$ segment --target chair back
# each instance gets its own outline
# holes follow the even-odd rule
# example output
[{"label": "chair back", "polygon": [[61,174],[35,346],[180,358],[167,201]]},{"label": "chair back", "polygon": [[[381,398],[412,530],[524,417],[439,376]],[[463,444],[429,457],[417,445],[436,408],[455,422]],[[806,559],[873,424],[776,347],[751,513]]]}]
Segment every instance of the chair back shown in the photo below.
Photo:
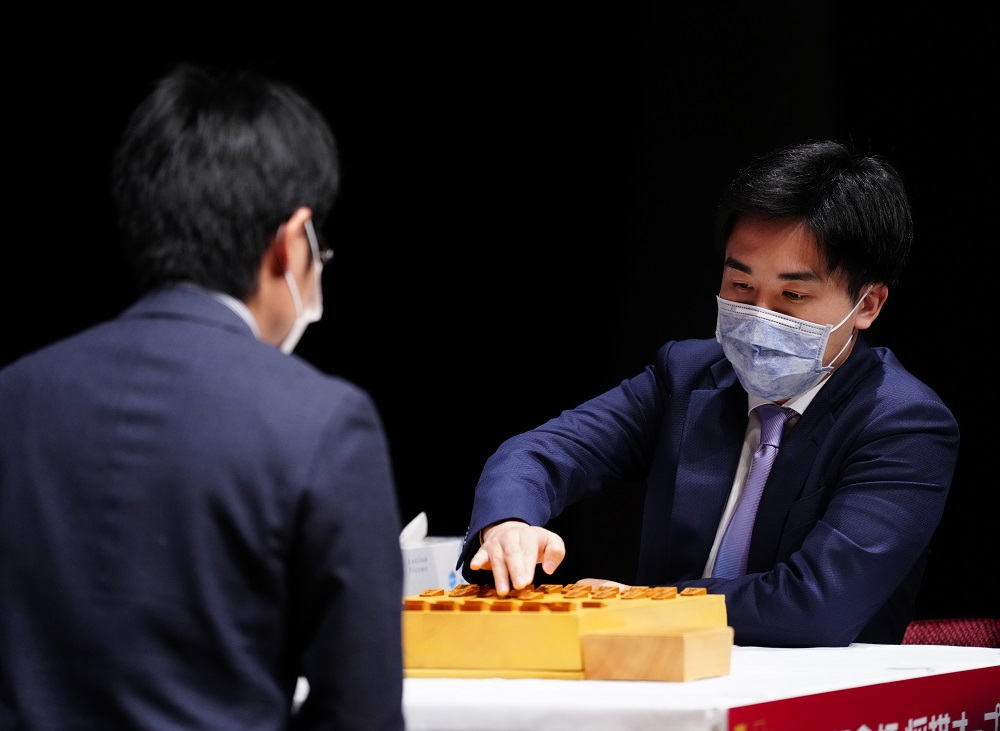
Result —
[{"label": "chair back", "polygon": [[909,622],[901,644],[969,646],[1000,648],[1000,618],[945,618],[943,619],[919,619]]}]

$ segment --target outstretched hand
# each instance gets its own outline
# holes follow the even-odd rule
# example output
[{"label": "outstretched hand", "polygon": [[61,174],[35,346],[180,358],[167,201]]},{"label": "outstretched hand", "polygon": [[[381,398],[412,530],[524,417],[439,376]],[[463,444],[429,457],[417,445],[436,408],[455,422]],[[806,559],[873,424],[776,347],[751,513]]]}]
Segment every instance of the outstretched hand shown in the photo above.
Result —
[{"label": "outstretched hand", "polygon": [[522,589],[533,581],[536,564],[541,564],[544,573],[551,575],[565,557],[565,544],[559,535],[546,529],[515,520],[498,523],[484,530],[482,545],[472,558],[469,565],[472,570],[492,569],[497,595],[504,596],[512,589]]}]

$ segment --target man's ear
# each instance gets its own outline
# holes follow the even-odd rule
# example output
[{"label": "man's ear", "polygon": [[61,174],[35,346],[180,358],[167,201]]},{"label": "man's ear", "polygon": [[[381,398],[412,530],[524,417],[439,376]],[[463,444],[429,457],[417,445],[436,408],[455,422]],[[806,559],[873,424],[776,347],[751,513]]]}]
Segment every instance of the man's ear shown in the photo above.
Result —
[{"label": "man's ear", "polygon": [[854,326],[857,330],[864,330],[869,328],[878,316],[884,304],[888,297],[888,287],[884,284],[880,283],[876,283],[864,297],[859,307]]},{"label": "man's ear", "polygon": [[270,273],[275,276],[282,276],[288,267],[288,238],[286,230],[286,224],[282,223],[279,227],[265,255],[265,261],[269,266]]},{"label": "man's ear", "polygon": [[296,209],[290,217],[280,225],[273,239],[268,254],[268,258],[277,275],[283,276],[290,266],[295,266],[297,253],[301,246],[297,246],[294,242],[301,238],[306,240],[305,252],[310,255],[305,229],[305,222],[311,218],[312,213],[310,208],[303,206]]}]

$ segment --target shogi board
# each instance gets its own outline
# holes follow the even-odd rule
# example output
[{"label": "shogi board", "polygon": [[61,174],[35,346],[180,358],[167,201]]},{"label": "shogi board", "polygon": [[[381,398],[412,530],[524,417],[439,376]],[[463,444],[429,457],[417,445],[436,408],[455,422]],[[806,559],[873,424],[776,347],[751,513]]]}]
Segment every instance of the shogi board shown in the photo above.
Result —
[{"label": "shogi board", "polygon": [[684,681],[728,675],[734,634],[727,621],[724,595],[707,594],[704,589],[689,589],[679,592],[673,587],[634,587],[620,592],[617,587],[592,587],[574,584],[530,586],[501,598],[490,585],[464,584],[452,590],[432,589],[403,599],[402,617],[404,672],[409,677],[529,677],[573,679]]}]

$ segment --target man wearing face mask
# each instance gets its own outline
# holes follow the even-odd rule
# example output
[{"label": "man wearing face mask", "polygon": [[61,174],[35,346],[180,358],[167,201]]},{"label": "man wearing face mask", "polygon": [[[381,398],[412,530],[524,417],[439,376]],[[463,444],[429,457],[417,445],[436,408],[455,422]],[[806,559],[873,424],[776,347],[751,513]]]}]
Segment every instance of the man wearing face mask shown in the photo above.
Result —
[{"label": "man wearing face mask", "polygon": [[[371,398],[355,385],[325,374],[291,353],[306,327],[322,316],[322,270],[333,254],[318,234],[339,189],[339,167],[334,137],[319,111],[290,87],[249,74],[180,67],[157,83],[129,118],[111,170],[121,243],[142,295],[118,317],[23,357],[0,372],[0,728],[198,729],[403,729],[402,701],[400,520],[384,428]],[[303,703],[292,703],[301,677],[310,689]]]},{"label": "man wearing face mask", "polygon": [[[861,336],[874,322],[898,280],[913,239],[911,217],[904,186],[893,167],[877,157],[856,154],[837,142],[817,141],[790,146],[759,158],[738,173],[720,202],[718,240],[723,252],[715,338],[667,342],[641,374],[530,431],[507,439],[487,461],[476,489],[469,531],[459,563],[468,581],[494,584],[501,595],[534,581],[537,564],[550,575],[566,555],[563,539],[544,525],[567,506],[621,481],[646,483],[636,584],[701,587],[724,596],[736,644],[770,646],[843,646],[853,642],[899,643],[911,618],[931,538],[942,516],[957,457],[960,435],[953,415],[932,390],[909,373],[888,349],[869,346]],[[624,585],[614,580],[582,579],[581,583]]]}]

